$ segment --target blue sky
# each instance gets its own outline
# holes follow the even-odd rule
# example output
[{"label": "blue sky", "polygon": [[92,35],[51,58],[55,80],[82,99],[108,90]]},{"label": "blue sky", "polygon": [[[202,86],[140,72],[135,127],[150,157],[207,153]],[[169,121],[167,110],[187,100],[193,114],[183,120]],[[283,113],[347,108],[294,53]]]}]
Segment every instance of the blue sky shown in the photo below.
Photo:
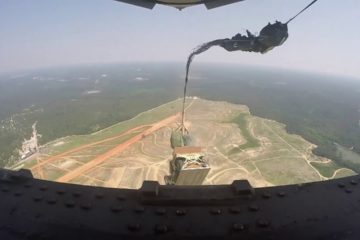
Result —
[{"label": "blue sky", "polygon": [[[259,32],[263,26],[276,20],[285,21],[310,2],[310,0],[250,0],[208,11],[204,6],[191,7],[180,11],[170,7],[156,6],[153,11],[109,0],[0,0],[0,72],[54,66],[93,63],[148,61],[154,62],[165,61],[184,62],[192,49],[201,43],[218,38],[231,37],[238,32],[245,32],[245,28],[253,32]],[[290,37],[284,45],[264,55],[238,52],[229,53],[219,48],[214,48],[195,59],[196,62],[228,62],[246,65],[256,65],[327,73],[360,77],[360,33],[358,24],[360,15],[360,0],[320,0],[314,6],[289,25]]]}]

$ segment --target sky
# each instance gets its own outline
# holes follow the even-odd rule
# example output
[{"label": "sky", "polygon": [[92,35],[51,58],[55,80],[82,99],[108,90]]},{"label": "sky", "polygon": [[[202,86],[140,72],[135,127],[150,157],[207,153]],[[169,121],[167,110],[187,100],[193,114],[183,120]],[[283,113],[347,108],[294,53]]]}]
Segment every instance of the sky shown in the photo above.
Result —
[{"label": "sky", "polygon": [[[187,8],[182,11],[169,7],[158,5],[151,10],[109,0],[0,0],[0,72],[7,72],[16,70],[93,63],[134,62],[161,62],[168,61],[185,63],[188,55],[199,44],[219,38],[231,37],[239,32],[245,33],[246,28],[257,34],[267,23],[277,20],[286,21],[308,4],[311,0],[248,0],[208,11],[203,5]],[[360,78],[360,33],[359,28],[360,0],[319,0],[316,4],[289,25],[289,38],[283,45],[266,54],[235,52],[230,53],[220,48],[214,48],[196,58],[194,62],[214,62],[261,66],[349,76]]]}]

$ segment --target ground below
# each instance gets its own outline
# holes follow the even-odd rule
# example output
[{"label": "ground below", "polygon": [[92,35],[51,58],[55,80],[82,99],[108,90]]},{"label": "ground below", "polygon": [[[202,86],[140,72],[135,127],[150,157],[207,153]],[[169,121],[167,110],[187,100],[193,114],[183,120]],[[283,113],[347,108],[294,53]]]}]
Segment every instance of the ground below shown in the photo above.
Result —
[{"label": "ground below", "polygon": [[[257,187],[298,183],[326,180],[355,174],[352,170],[339,167],[332,160],[313,155],[312,150],[315,146],[299,136],[288,134],[285,130],[284,125],[274,121],[251,115],[247,107],[226,102],[217,102],[195,98],[187,98],[186,115],[186,124],[195,145],[203,147],[210,165],[211,169],[204,184],[228,184],[237,179],[247,179],[253,186]],[[169,174],[169,162],[172,157],[172,150],[170,144],[170,136],[172,131],[177,128],[180,119],[181,99],[160,106],[140,114],[134,118],[89,135],[79,136],[71,136],[54,141],[42,147],[41,152],[27,162],[18,164],[14,168],[22,167],[31,169],[35,177],[50,180],[88,185],[127,188],[139,188],[144,180],[155,180],[164,185],[164,177]]]}]

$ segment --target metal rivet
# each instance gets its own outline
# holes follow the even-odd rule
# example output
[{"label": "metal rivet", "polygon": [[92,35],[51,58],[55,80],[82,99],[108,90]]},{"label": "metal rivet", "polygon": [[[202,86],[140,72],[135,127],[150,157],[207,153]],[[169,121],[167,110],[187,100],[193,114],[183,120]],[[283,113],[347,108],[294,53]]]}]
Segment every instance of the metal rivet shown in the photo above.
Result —
[{"label": "metal rivet", "polygon": [[286,193],[282,191],[280,192],[279,192],[276,194],[280,197],[285,197]]},{"label": "metal rivet", "polygon": [[319,221],[319,218],[315,217],[310,217],[306,219],[306,221],[311,222],[315,222]]},{"label": "metal rivet", "polygon": [[165,225],[156,225],[154,230],[155,230],[156,233],[161,234],[168,232],[168,227]]},{"label": "metal rivet", "polygon": [[17,210],[17,208],[16,207],[12,207],[10,211],[10,215],[13,215]]},{"label": "metal rivet", "polygon": [[355,180],[351,180],[350,183],[353,185],[357,185],[357,182]]},{"label": "metal rivet", "polygon": [[49,188],[45,185],[39,187],[40,191],[45,191]]},{"label": "metal rivet", "polygon": [[229,212],[233,214],[237,214],[241,212],[240,208],[238,207],[231,207],[229,210]]},{"label": "metal rivet", "polygon": [[186,210],[184,209],[177,209],[175,212],[177,216],[182,216],[186,215]]},{"label": "metal rivet", "polygon": [[90,207],[92,207],[90,203],[83,203],[82,205],[81,203],[81,208],[85,210],[88,210],[92,208]]},{"label": "metal rivet", "polygon": [[344,188],[345,186],[345,184],[341,183],[339,183],[338,186],[340,188]]},{"label": "metal rivet", "polygon": [[22,192],[20,191],[18,191],[14,193],[14,196],[21,196],[22,194]]},{"label": "metal rivet", "polygon": [[76,196],[76,198],[81,196],[81,192],[75,192],[72,194],[75,198]]},{"label": "metal rivet", "polygon": [[70,201],[65,202],[65,206],[69,208],[73,208],[75,206],[75,202],[70,200]]},{"label": "metal rivet", "polygon": [[120,195],[116,197],[118,201],[124,201],[125,199],[125,197],[121,195]]},{"label": "metal rivet", "polygon": [[57,192],[57,194],[62,195],[66,193],[66,190],[64,189],[59,189],[55,192]]},{"label": "metal rivet", "polygon": [[255,204],[253,204],[249,206],[249,210],[253,212],[255,212],[259,211],[259,206]]},{"label": "metal rivet", "polygon": [[252,200],[253,199],[253,195],[247,195],[243,197],[245,198],[244,199],[248,200]]},{"label": "metal rivet", "polygon": [[101,193],[96,193],[95,196],[95,198],[100,199],[101,199],[105,196]]},{"label": "metal rivet", "polygon": [[352,190],[348,188],[346,188],[345,191],[347,193],[352,193]]},{"label": "metal rivet", "polygon": [[38,202],[43,200],[43,196],[39,195],[33,197],[34,201]]},{"label": "metal rivet", "polygon": [[141,229],[141,225],[138,223],[134,223],[136,224],[130,224],[126,227],[131,231],[139,231]]},{"label": "metal rivet", "polygon": [[47,200],[47,203],[51,204],[55,204],[57,201],[57,199],[55,198],[51,198]]},{"label": "metal rivet", "polygon": [[262,198],[267,199],[271,198],[271,194],[266,192],[267,193],[263,193],[262,196]]},{"label": "metal rivet", "polygon": [[257,220],[257,225],[262,228],[265,228],[269,226],[270,224],[270,222],[268,220],[264,219],[261,219]]},{"label": "metal rivet", "polygon": [[246,229],[246,226],[244,224],[236,223],[234,224],[233,224],[232,228],[234,229],[232,230],[238,231],[242,231]]},{"label": "metal rivet", "polygon": [[136,206],[134,209],[135,212],[137,213],[141,213],[145,211],[145,208],[142,206]]},{"label": "metal rivet", "polygon": [[112,206],[111,209],[111,211],[115,213],[118,212],[122,211],[122,207],[120,206]]},{"label": "metal rivet", "polygon": [[211,214],[216,215],[220,215],[221,213],[221,209],[214,208],[213,207],[210,211]]},{"label": "metal rivet", "polygon": [[156,209],[156,214],[159,215],[165,215],[166,213],[166,209],[164,208],[160,208]]},{"label": "metal rivet", "polygon": [[37,240],[42,238],[42,235],[40,233],[34,232],[36,233],[30,233],[26,234],[26,239],[31,240]]}]

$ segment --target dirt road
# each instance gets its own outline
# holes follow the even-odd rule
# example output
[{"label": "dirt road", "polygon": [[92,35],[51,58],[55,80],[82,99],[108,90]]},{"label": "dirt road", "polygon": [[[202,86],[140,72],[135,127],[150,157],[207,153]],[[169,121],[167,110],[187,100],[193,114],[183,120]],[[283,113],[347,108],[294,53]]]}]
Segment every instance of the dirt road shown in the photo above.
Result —
[{"label": "dirt road", "polygon": [[42,175],[41,172],[41,167],[46,164],[48,164],[58,159],[68,155],[82,150],[92,146],[111,141],[124,136],[144,127],[150,125],[143,125],[136,127],[129,130],[116,136],[104,139],[104,140],[99,141],[88,144],[83,145],[54,156],[52,156],[45,160],[38,163],[29,169],[33,172],[40,171],[40,176]]},{"label": "dirt road", "polygon": [[148,129],[133,137],[112,149],[102,154],[78,168],[64,175],[55,181],[62,182],[67,182],[81,175],[85,172],[89,170],[102,163],[108,159],[120,153],[125,149],[131,145],[139,141],[144,137],[173,122],[180,116],[180,113],[174,115],[160,121],[154,124]]}]

